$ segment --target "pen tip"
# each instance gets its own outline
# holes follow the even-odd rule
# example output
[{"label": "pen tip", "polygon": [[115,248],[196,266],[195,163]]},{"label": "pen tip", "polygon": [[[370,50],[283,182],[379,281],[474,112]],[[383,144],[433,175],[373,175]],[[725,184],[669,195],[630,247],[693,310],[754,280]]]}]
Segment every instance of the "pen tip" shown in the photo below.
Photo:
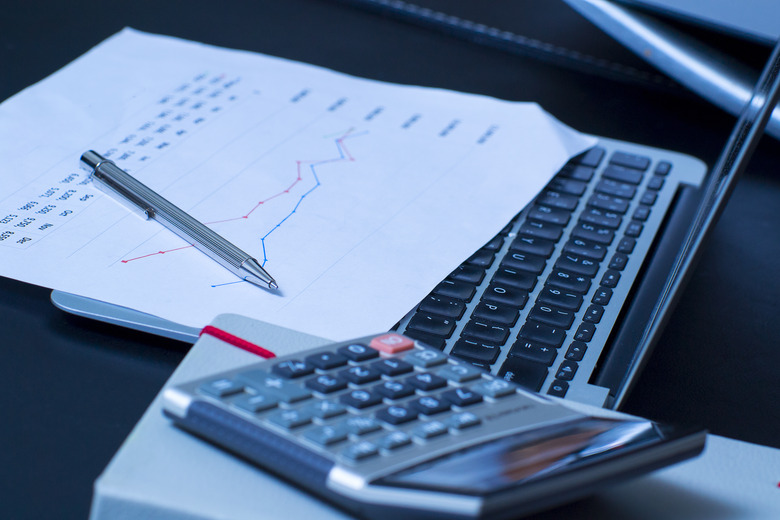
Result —
[{"label": "pen tip", "polygon": [[274,281],[273,280],[268,283],[269,288],[274,289],[278,289],[278,284]]}]

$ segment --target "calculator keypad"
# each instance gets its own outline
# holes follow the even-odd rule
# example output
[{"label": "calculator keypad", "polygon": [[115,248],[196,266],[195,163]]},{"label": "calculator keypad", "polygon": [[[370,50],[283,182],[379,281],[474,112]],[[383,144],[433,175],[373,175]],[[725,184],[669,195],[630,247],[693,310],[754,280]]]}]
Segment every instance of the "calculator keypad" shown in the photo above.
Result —
[{"label": "calculator keypad", "polygon": [[195,392],[218,400],[228,408],[250,417],[258,423],[343,462],[354,464],[416,448],[422,451],[426,444],[476,428],[483,424],[489,405],[514,397],[524,401],[530,400],[515,384],[495,377],[469,363],[453,358],[400,334],[387,333],[361,341],[326,347],[298,356],[269,361],[255,367],[201,382]]}]

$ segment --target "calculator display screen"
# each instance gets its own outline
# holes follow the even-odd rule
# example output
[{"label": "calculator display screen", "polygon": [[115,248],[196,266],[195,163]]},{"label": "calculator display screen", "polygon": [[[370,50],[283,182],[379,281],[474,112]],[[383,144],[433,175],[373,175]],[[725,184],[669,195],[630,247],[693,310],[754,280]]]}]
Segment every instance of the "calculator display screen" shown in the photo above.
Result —
[{"label": "calculator display screen", "polygon": [[587,418],[586,419],[506,437],[470,448],[382,479],[381,484],[469,494],[483,495],[517,485],[557,474],[603,458],[616,450],[642,446],[661,440],[652,423],[644,421],[614,421],[609,419]]}]

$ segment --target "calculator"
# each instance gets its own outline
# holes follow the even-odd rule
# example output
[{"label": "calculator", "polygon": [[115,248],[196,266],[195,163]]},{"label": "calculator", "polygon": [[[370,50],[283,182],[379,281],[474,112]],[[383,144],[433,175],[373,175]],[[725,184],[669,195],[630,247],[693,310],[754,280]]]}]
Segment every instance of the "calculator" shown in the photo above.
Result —
[{"label": "calculator", "polygon": [[638,418],[568,404],[556,398],[538,395],[398,333],[382,333],[267,360],[166,389],[163,394],[164,412],[176,425],[362,518],[445,518],[517,517],[582,497],[611,484],[693,456],[702,451],[706,433],[696,430],[680,430]]}]

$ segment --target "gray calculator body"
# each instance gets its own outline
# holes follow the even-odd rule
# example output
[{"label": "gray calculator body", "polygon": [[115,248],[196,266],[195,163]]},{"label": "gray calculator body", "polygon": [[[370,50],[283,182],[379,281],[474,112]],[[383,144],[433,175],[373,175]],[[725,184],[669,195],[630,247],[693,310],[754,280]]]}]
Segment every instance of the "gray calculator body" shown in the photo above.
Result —
[{"label": "gray calculator body", "polygon": [[608,484],[693,456],[703,449],[704,432],[679,432],[642,419],[582,413],[553,398],[539,396],[397,333],[387,333],[321,347],[247,366],[167,389],[164,394],[164,412],[176,425],[274,473],[359,516],[374,518],[398,518],[400,513],[411,518],[445,517],[449,518],[514,517],[582,497]]}]

